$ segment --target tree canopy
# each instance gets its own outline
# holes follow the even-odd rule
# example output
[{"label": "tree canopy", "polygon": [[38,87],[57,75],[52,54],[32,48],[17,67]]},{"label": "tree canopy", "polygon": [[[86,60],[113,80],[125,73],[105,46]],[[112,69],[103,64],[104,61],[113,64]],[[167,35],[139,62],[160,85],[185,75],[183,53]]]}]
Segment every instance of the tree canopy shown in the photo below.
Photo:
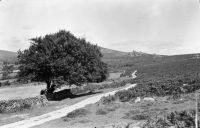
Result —
[{"label": "tree canopy", "polygon": [[65,81],[69,85],[75,84],[76,85],[80,85],[87,82],[100,82],[106,79],[107,75],[107,65],[101,60],[102,56],[99,47],[88,42],[84,39],[75,37],[74,35],[69,32],[64,30],[60,30],[59,32],[51,34],[46,35],[42,37],[31,38],[31,44],[29,48],[23,51],[18,51],[18,58],[20,66],[19,68],[20,70],[19,76],[23,78],[25,77],[35,81],[46,82],[47,84],[47,91],[51,86],[51,84],[54,79],[60,78]]}]

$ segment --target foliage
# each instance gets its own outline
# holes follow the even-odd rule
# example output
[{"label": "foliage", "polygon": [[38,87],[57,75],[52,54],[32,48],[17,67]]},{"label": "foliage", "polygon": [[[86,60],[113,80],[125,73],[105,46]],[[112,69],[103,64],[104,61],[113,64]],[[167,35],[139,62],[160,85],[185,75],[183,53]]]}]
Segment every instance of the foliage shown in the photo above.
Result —
[{"label": "foliage", "polygon": [[[179,98],[181,94],[188,93],[192,93],[200,89],[200,75],[197,73],[200,72],[199,66],[200,64],[197,60],[188,60],[186,61],[181,61],[184,63],[180,64],[178,62],[168,63],[164,63],[153,65],[144,66],[139,68],[138,71],[137,78],[133,81],[138,84],[137,85],[136,87],[130,89],[117,92],[114,99],[118,99],[123,102],[125,102],[129,101],[138,97],[165,96],[171,96],[174,98]],[[134,69],[129,69],[128,72],[131,70],[134,71]],[[125,75],[131,75],[131,73],[127,74]]]},{"label": "foliage", "polygon": [[129,83],[135,83],[135,80],[132,78],[119,78],[111,81],[110,80],[99,83],[89,83],[81,88],[77,87],[78,88],[73,88],[72,91],[74,94],[85,93],[89,92],[90,91],[105,89],[110,88],[116,88],[124,86]]},{"label": "foliage", "polygon": [[54,90],[54,87],[58,87],[57,81],[63,80],[67,84],[71,85],[73,84],[80,85],[87,82],[100,82],[106,79],[107,75],[107,65],[101,60],[102,56],[98,46],[91,44],[84,39],[77,38],[69,32],[64,30],[62,30],[56,33],[47,35],[43,37],[39,37],[31,39],[31,46],[27,49],[23,51],[18,51],[18,57],[20,65],[20,72],[19,76],[23,78],[25,77],[32,80],[36,81],[47,82],[47,90],[49,91],[50,89]]},{"label": "foliage", "polygon": [[106,115],[108,112],[106,110],[102,109],[98,109],[96,112],[96,115]]},{"label": "foliage", "polygon": [[63,116],[64,121],[67,121],[68,118],[74,118],[81,117],[85,116],[90,113],[88,110],[81,108],[79,109],[77,109],[69,113],[64,117]]},{"label": "foliage", "polygon": [[3,71],[2,76],[2,80],[9,79],[9,77],[10,79],[9,74],[13,72],[14,68],[14,66],[5,62],[4,61],[3,66],[2,73]]},{"label": "foliage", "polygon": [[[184,111],[176,112],[178,111],[172,112],[165,117],[163,118],[156,118],[158,117],[151,119],[149,119],[143,127],[144,128],[170,128],[168,127],[172,126],[176,128],[195,128],[195,112],[194,110],[190,110],[188,111]],[[199,121],[198,122],[200,125]]]},{"label": "foliage", "polygon": [[113,103],[115,100],[116,102],[116,97],[112,95],[110,95],[106,97],[102,97],[100,101],[103,105],[107,105]]}]

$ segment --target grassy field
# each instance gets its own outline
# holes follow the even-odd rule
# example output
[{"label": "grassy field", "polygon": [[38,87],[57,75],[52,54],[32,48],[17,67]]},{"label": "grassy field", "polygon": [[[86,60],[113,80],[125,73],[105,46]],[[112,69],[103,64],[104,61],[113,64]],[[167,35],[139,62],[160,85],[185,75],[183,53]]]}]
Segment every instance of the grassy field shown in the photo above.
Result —
[{"label": "grassy field", "polygon": [[30,85],[18,87],[11,87],[1,88],[0,91],[0,100],[6,100],[17,99],[21,99],[30,97],[34,97],[40,95],[41,88],[42,89],[46,88],[46,85],[44,84],[41,85],[33,86]]}]

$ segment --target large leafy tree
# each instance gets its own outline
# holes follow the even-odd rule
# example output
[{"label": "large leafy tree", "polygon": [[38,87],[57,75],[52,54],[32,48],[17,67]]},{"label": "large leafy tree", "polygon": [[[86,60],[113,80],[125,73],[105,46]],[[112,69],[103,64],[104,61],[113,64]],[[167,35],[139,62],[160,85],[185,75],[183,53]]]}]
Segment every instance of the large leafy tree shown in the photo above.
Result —
[{"label": "large leafy tree", "polygon": [[39,37],[31,39],[31,44],[29,48],[23,51],[18,51],[18,56],[20,67],[19,66],[20,72],[19,74],[20,78],[27,78],[35,81],[46,82],[47,86],[47,91],[52,92],[50,91],[55,84],[52,84],[54,80],[60,78],[68,84],[66,85],[70,85],[74,84],[79,86],[83,83],[90,82],[100,82],[106,79],[107,75],[107,66],[101,59],[102,55],[98,46],[91,44],[84,39],[78,38],[69,32],[64,30],[62,30],[53,34],[49,34],[43,37]]}]

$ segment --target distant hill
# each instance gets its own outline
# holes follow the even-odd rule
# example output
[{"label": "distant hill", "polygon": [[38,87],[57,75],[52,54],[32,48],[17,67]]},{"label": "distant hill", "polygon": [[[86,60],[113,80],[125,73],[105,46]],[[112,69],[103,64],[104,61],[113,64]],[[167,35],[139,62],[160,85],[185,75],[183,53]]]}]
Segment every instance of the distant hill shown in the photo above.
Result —
[{"label": "distant hill", "polygon": [[[138,52],[133,50],[132,52],[124,52],[100,47],[100,49],[103,55],[103,61],[109,65],[109,69],[110,69],[113,71],[121,71],[131,67],[135,67],[136,68],[141,66],[145,66],[163,63],[175,63],[185,61],[189,61],[193,59],[194,61],[194,59],[199,61],[200,57],[200,54],[193,54],[177,55],[169,56],[153,54],[150,54],[142,52]],[[0,62],[7,61],[13,63],[17,61],[17,53],[15,52],[0,50]]]},{"label": "distant hill", "polygon": [[128,56],[132,57],[147,56],[160,57],[164,55],[150,54],[142,52],[138,51],[140,52],[134,50],[131,52],[125,52],[114,50],[109,49],[101,47],[100,46],[101,51],[105,58],[109,58],[122,57]]},{"label": "distant hill", "polygon": [[18,53],[9,51],[1,50],[0,51],[0,62],[6,61],[7,62],[13,63],[17,61],[17,54]]}]

